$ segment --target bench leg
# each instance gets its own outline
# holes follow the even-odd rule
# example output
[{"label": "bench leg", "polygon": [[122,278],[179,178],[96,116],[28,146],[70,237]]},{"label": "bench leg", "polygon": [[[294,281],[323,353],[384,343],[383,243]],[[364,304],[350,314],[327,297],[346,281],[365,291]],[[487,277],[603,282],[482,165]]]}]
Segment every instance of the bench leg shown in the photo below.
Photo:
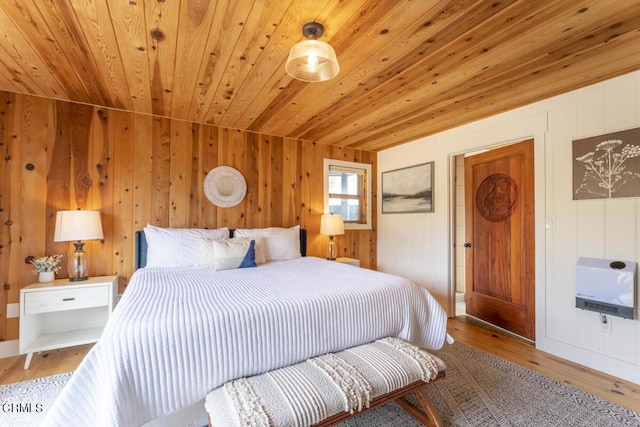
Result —
[{"label": "bench leg", "polygon": [[427,425],[435,427],[442,427],[443,425],[442,421],[440,417],[437,412],[433,403],[429,397],[424,387],[422,387],[415,391],[414,393],[428,417],[430,422]]},{"label": "bench leg", "polygon": [[436,410],[434,405],[424,388],[425,387],[420,387],[413,392],[424,413],[403,398],[396,399],[396,402],[415,418],[428,427],[442,427],[443,425],[442,421]]}]

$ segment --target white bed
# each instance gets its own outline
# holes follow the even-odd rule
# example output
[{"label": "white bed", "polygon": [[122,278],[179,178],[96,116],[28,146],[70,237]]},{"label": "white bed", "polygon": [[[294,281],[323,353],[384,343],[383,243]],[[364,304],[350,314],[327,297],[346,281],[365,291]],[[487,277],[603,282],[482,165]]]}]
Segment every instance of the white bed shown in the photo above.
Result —
[{"label": "white bed", "polygon": [[398,337],[424,348],[440,349],[446,337],[446,313],[430,294],[410,281],[399,277],[311,257],[303,257],[295,260],[266,263],[255,268],[215,271],[198,267],[144,268],[135,272],[121,300],[112,315],[101,338],[83,361],[47,415],[44,425],[82,425],[137,426],[182,410],[202,400],[208,392],[229,380],[287,366],[324,353],[333,352],[388,336]]}]

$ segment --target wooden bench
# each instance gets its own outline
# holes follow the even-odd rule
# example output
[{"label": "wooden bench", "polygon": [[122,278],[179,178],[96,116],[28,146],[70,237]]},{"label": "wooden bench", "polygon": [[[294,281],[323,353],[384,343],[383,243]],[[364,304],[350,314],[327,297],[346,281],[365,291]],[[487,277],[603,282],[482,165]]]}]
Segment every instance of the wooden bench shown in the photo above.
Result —
[{"label": "wooden bench", "polygon": [[[394,400],[410,414],[427,426],[442,426],[442,422],[424,388],[425,383],[445,377],[445,366],[442,360],[425,351],[396,338],[385,338],[375,342],[351,348],[338,353],[325,355],[263,374],[231,381],[209,393],[205,404],[209,417],[210,426],[219,427],[247,425],[249,420],[260,426],[331,426]],[[418,405],[409,402],[406,398],[412,392]]]}]

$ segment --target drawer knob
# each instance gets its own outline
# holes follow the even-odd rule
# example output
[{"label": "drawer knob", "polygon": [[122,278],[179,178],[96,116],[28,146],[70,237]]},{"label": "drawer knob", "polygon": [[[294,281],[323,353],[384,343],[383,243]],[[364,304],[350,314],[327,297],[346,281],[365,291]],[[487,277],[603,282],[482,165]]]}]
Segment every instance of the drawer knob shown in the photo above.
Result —
[{"label": "drawer knob", "polygon": [[76,299],[73,297],[69,297],[71,298],[63,298],[63,301],[72,301]]}]

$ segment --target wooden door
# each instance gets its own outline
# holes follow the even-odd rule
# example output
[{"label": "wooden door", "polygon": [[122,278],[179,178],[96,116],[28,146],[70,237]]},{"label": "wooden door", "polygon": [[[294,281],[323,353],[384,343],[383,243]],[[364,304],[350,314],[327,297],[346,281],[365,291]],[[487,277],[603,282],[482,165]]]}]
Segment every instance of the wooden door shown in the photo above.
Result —
[{"label": "wooden door", "polygon": [[478,318],[532,340],[535,340],[534,255],[534,188],[533,139],[465,158],[465,185],[466,283],[465,298],[467,314]]}]

